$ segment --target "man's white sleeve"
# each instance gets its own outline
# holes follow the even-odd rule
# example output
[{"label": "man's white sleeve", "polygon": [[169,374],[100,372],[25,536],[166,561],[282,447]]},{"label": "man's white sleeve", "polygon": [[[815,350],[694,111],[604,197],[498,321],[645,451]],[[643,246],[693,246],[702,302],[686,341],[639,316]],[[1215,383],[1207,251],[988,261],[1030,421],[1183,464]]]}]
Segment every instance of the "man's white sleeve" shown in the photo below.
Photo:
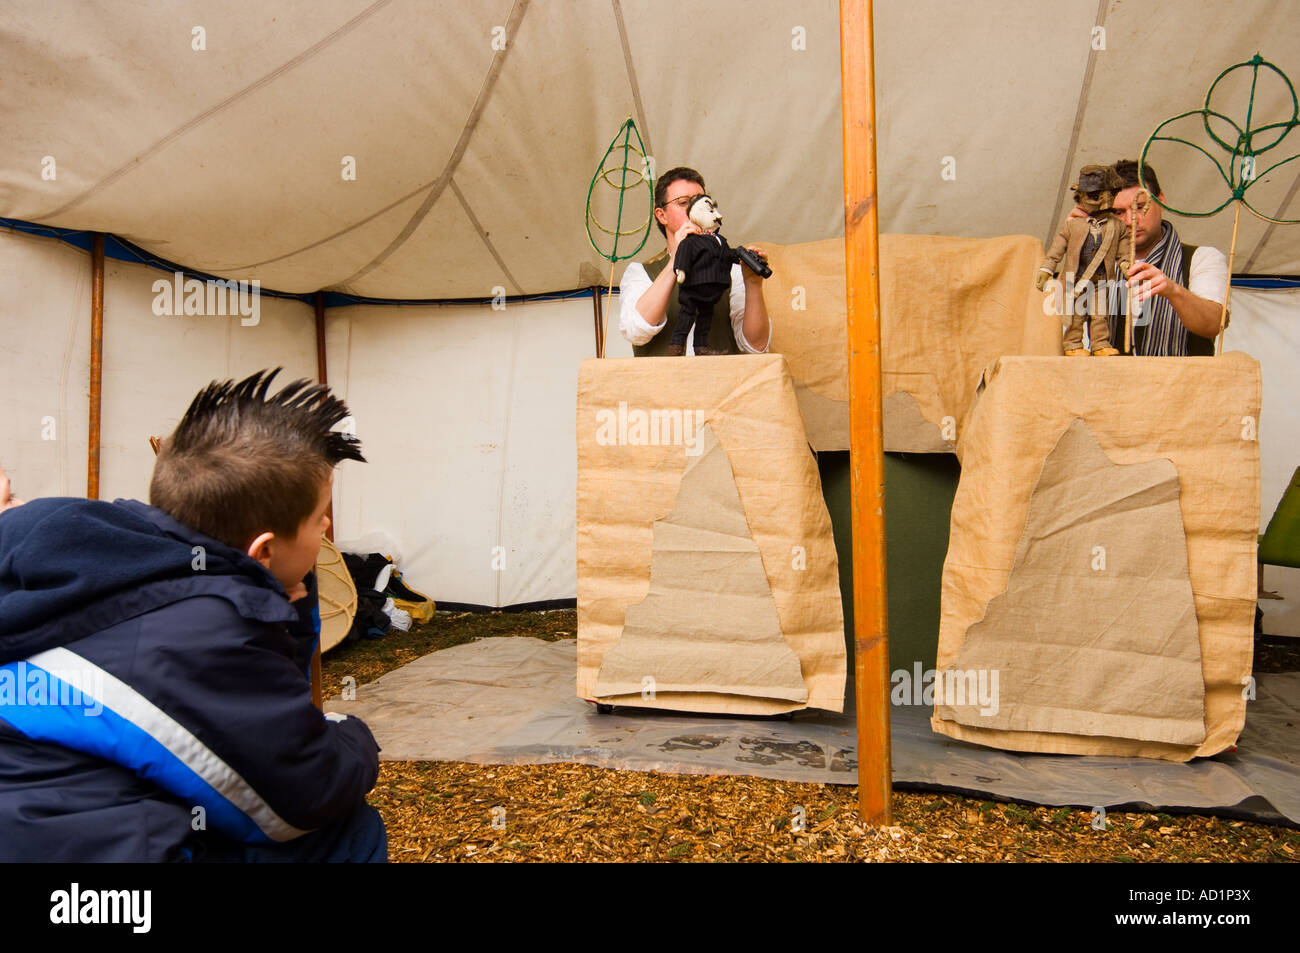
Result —
[{"label": "man's white sleeve", "polygon": [[623,335],[632,345],[637,346],[646,344],[667,325],[667,321],[658,327],[651,326],[636,309],[636,305],[642,295],[651,288],[652,282],[642,263],[632,262],[627,266],[620,282],[620,330]]},{"label": "man's white sleeve", "polygon": [[1196,296],[1219,303],[1223,303],[1228,281],[1228,266],[1226,258],[1219,249],[1209,246],[1201,246],[1196,249],[1188,266],[1188,290]]},{"label": "man's white sleeve", "polygon": [[742,266],[738,263],[733,265],[731,273],[731,287],[729,299],[730,315],[734,338],[742,353],[759,354],[766,353],[771,342],[771,323],[769,317],[769,331],[768,338],[761,349],[754,348],[744,334],[743,323],[745,308],[745,290],[742,270]]}]

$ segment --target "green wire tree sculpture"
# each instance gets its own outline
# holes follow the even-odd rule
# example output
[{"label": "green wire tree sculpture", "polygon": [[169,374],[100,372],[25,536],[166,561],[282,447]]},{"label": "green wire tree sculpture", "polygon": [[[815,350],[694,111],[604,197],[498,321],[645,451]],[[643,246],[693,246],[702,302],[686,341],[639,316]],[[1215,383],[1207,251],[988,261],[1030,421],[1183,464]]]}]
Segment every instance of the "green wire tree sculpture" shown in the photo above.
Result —
[{"label": "green wire tree sculpture", "polygon": [[[653,202],[652,172],[642,139],[630,116],[622,125],[605,152],[589,185],[586,207],[586,228],[590,244],[597,254],[611,262],[610,277],[604,314],[608,315],[612,294],[614,267],[618,261],[630,259],[639,253],[648,239],[652,220]],[[593,209],[593,199],[599,182],[617,193],[617,213],[612,227],[607,227],[598,220]],[[630,210],[629,194],[642,189],[646,203],[644,219],[634,227],[624,228],[624,213]],[[606,318],[602,317],[597,328],[597,358],[604,358]],[[608,251],[599,244],[593,226],[604,242],[609,235]],[[640,238],[633,248],[633,241],[639,234]]]},{"label": "green wire tree sculpture", "polygon": [[[1242,206],[1263,221],[1279,225],[1300,224],[1300,219],[1274,218],[1253,207],[1246,197],[1247,190],[1269,172],[1300,158],[1300,152],[1294,153],[1264,169],[1260,168],[1260,156],[1277,147],[1300,123],[1300,107],[1293,84],[1283,71],[1257,53],[1251,60],[1230,66],[1219,75],[1210,86],[1203,106],[1167,119],[1156,128],[1143,147],[1139,164],[1140,184],[1149,195],[1150,191],[1141,174],[1152,144],[1158,141],[1168,141],[1188,146],[1205,155],[1215,166],[1229,191],[1228,197],[1211,211],[1198,212],[1175,208],[1154,195],[1149,197],[1162,207],[1177,214],[1193,217],[1208,217],[1216,214],[1230,203],[1235,203],[1234,222],[1228,261],[1228,286],[1225,290],[1216,345],[1216,355],[1221,353],[1240,212]],[[1244,127],[1212,106],[1216,89],[1225,78],[1238,69],[1251,69],[1252,73]],[[1262,70],[1267,70],[1281,79],[1290,100],[1290,117],[1255,126],[1255,100]],[[1167,126],[1192,116],[1199,116],[1204,130],[1214,145],[1227,155],[1226,166],[1205,148],[1178,136],[1160,134]],[[1223,136],[1215,131],[1215,123],[1219,123]]]}]

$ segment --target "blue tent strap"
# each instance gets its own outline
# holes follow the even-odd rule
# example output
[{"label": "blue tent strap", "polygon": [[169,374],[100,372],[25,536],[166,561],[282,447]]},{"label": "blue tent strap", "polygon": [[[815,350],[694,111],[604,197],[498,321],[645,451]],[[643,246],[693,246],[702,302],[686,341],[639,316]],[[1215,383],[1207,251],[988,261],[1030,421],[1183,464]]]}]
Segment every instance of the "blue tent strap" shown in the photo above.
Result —
[{"label": "blue tent strap", "polygon": [[[187,268],[153,254],[130,242],[105,232],[105,258],[140,264],[171,275],[179,272],[185,277],[203,281],[228,279]],[[377,298],[334,292],[324,292],[324,307],[331,308],[368,304],[384,306],[413,305],[446,306],[473,304],[486,304],[502,299],[494,296],[466,298]],[[0,225],[18,232],[55,239],[90,254],[94,232],[48,226],[0,217]],[[592,287],[570,290],[506,296],[504,300],[509,303],[578,299],[592,297]],[[259,288],[259,296],[295,300],[314,305],[315,292],[291,293],[263,287]],[[597,285],[594,292],[603,295],[610,290],[603,285]]]},{"label": "blue tent strap", "polygon": [[1281,276],[1259,276],[1233,275],[1232,287],[1254,290],[1300,290],[1300,278]]},{"label": "blue tent strap", "polygon": [[[185,276],[205,280],[225,280],[180,266],[152,254],[127,241],[105,233],[105,257],[117,260],[141,264],[169,274],[179,271]],[[324,306],[330,308],[369,304],[382,306],[409,305],[450,306],[460,304],[484,304],[500,299],[491,297],[448,299],[406,299],[374,298],[334,292],[324,292]],[[55,239],[90,253],[93,233],[89,232],[41,225],[0,217],[0,226],[24,233]],[[1300,289],[1300,276],[1256,276],[1233,274],[1232,286],[1250,289]],[[591,287],[563,291],[507,296],[506,302],[548,301],[590,298],[593,292]],[[314,305],[315,293],[296,294],[261,288],[260,295],[298,300]],[[602,285],[596,285],[593,293],[603,295],[610,290]]]}]

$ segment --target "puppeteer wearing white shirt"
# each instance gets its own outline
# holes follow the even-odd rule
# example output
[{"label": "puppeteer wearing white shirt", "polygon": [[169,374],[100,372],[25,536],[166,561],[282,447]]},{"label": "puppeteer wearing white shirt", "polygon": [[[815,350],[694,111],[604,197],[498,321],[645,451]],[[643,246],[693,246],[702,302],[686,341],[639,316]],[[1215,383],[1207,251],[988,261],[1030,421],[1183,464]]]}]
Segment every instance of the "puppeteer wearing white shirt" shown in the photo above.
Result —
[{"label": "puppeteer wearing white shirt", "polygon": [[[670,299],[664,322],[658,327],[651,326],[638,311],[636,305],[643,294],[649,290],[654,280],[667,264],[668,254],[666,250],[646,263],[632,262],[627,266],[620,283],[620,331],[633,346],[638,356],[666,356],[668,343],[676,323],[677,293],[675,287]],[[731,286],[729,295],[719,300],[710,331],[710,344],[717,349],[733,353],[763,354],[767,352],[771,338],[770,323],[768,338],[761,349],[753,347],[744,335],[745,289],[741,264],[734,264],[731,270]],[[729,321],[720,320],[721,312],[725,307]],[[688,354],[693,353],[693,341],[688,339]]]}]

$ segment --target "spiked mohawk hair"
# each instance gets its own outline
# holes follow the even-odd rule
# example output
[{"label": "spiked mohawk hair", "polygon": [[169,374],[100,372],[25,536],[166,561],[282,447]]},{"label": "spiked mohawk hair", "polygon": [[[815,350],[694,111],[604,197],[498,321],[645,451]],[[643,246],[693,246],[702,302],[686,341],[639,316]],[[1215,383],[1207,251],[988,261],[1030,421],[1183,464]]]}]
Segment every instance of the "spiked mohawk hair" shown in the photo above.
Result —
[{"label": "spiked mohawk hair", "polygon": [[212,382],[194,398],[172,435],[164,441],[157,457],[150,488],[150,504],[188,526],[242,551],[263,531],[292,538],[318,505],[322,489],[333,467],[345,458],[365,463],[357,437],[330,429],[349,414],[348,408],[324,386],[297,379],[269,397],[269,387],[281,368],[260,371],[241,381]]}]

